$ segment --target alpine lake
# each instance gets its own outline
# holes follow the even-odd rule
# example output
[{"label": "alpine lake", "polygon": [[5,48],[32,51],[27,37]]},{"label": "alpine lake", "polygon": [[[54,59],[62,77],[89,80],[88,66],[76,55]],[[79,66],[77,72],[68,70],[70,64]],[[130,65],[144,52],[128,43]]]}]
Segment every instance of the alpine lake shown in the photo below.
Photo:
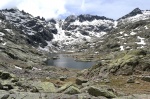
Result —
[{"label": "alpine lake", "polygon": [[67,68],[80,69],[80,70],[89,68],[98,62],[91,60],[92,58],[91,59],[81,60],[80,59],[78,60],[79,59],[75,56],[74,56],[67,54],[55,54],[51,53],[50,55],[49,53],[49,57],[50,57],[47,62],[48,65],[51,66],[55,66],[65,68]]}]

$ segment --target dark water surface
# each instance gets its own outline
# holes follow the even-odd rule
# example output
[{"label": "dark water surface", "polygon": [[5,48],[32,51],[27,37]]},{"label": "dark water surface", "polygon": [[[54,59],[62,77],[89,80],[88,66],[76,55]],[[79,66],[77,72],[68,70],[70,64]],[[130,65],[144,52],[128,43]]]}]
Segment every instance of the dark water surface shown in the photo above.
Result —
[{"label": "dark water surface", "polygon": [[[54,59],[48,60],[48,65],[52,66],[56,66],[60,67],[69,68],[81,69],[85,69],[90,67],[94,65],[95,64],[97,63],[95,62],[88,62],[76,61],[71,57],[69,57],[63,54],[58,54],[56,55],[60,58],[56,59],[52,60]],[[55,56],[51,54],[50,56],[54,56],[55,58]]]}]

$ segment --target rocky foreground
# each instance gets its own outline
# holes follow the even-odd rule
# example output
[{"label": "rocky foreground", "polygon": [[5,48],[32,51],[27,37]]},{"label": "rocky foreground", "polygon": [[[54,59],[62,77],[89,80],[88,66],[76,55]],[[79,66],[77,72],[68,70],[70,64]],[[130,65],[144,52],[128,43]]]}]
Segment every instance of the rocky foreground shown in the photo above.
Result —
[{"label": "rocky foreground", "polygon": [[[82,70],[77,70],[64,68],[60,68],[51,66],[42,65],[35,67],[30,67],[26,65],[29,68],[19,67],[8,66],[7,68],[2,68],[0,72],[0,99],[113,99],[150,99],[150,72],[149,74],[150,68],[150,52],[146,50],[134,50],[132,51],[125,51],[117,53],[114,53],[103,56],[99,56],[100,62],[94,66],[88,69]],[[1,65],[2,67],[2,62]]]}]

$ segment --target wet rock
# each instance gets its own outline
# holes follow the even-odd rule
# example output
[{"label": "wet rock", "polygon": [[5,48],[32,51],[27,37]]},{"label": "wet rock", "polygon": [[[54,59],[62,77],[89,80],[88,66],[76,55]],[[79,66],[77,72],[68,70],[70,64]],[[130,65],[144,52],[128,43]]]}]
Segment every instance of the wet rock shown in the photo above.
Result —
[{"label": "wet rock", "polygon": [[67,94],[71,94],[71,95],[75,94],[79,94],[80,92],[80,91],[77,87],[71,86],[67,89],[66,89],[64,93]]},{"label": "wet rock", "polygon": [[92,86],[88,89],[88,93],[93,96],[97,96],[95,97],[99,96],[103,96],[107,98],[115,98],[116,96],[114,93],[105,89],[99,88],[97,88],[93,86]]}]

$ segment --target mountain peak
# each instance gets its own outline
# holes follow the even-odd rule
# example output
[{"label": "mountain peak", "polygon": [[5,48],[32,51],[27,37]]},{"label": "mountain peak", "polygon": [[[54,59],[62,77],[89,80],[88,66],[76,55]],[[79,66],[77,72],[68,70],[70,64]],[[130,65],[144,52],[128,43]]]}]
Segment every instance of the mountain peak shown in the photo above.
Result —
[{"label": "mountain peak", "polygon": [[87,21],[92,21],[96,19],[97,20],[113,20],[108,18],[107,18],[103,16],[92,15],[88,14],[83,14],[82,16],[82,14],[78,16],[78,18],[80,22]]},{"label": "mountain peak", "polygon": [[128,14],[118,19],[118,20],[123,19],[134,16],[138,14],[142,14],[142,10],[138,8],[136,8],[133,10]]},{"label": "mountain peak", "polygon": [[77,18],[77,16],[73,15],[68,16],[65,20],[65,21],[70,22],[74,22]]},{"label": "mountain peak", "polygon": [[5,11],[14,13],[21,10],[17,9],[18,8],[12,8],[10,9],[5,9],[1,11]]}]

